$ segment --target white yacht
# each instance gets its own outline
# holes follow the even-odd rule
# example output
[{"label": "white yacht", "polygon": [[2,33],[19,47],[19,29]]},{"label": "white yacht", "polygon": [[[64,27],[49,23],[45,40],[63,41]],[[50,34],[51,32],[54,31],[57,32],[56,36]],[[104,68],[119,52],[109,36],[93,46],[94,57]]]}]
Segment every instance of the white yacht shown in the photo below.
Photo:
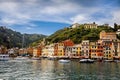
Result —
[{"label": "white yacht", "polygon": [[28,57],[17,56],[17,57],[13,59],[17,60],[28,60],[29,58]]},{"label": "white yacht", "polygon": [[67,63],[71,61],[70,60],[60,59],[59,62],[63,63]]},{"label": "white yacht", "polygon": [[93,63],[95,61],[91,59],[82,59],[78,62],[83,63]]},{"label": "white yacht", "polygon": [[38,57],[33,57],[30,59],[35,60],[40,60],[42,58]]},{"label": "white yacht", "polygon": [[0,61],[6,61],[10,60],[10,58],[8,54],[1,54],[0,57]]},{"label": "white yacht", "polygon": [[113,62],[113,60],[104,60],[104,62]]}]

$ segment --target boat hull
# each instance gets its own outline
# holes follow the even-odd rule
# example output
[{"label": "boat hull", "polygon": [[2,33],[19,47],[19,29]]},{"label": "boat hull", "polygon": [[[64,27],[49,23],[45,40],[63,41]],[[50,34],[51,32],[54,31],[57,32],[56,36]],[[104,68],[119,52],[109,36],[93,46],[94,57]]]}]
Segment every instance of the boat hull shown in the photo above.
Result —
[{"label": "boat hull", "polygon": [[6,61],[10,60],[10,59],[9,55],[0,55],[0,61]]},{"label": "boat hull", "polygon": [[61,63],[69,63],[71,61],[69,60],[64,60],[62,59],[58,61]]},{"label": "boat hull", "polygon": [[94,60],[88,59],[82,59],[78,62],[81,63],[94,63]]}]

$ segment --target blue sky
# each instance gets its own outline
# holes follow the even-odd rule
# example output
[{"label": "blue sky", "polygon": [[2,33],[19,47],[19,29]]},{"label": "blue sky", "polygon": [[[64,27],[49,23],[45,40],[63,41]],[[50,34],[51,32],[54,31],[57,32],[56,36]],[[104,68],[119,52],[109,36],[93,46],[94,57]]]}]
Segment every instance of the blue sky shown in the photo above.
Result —
[{"label": "blue sky", "polygon": [[102,24],[107,23],[111,25],[112,27],[115,22],[119,24],[120,24],[120,0],[0,0],[0,26],[6,26],[9,28],[22,33],[28,33],[30,34],[35,33],[49,35],[53,34],[56,31],[65,27],[69,26],[74,23],[80,23],[80,24],[96,22],[98,24]]}]

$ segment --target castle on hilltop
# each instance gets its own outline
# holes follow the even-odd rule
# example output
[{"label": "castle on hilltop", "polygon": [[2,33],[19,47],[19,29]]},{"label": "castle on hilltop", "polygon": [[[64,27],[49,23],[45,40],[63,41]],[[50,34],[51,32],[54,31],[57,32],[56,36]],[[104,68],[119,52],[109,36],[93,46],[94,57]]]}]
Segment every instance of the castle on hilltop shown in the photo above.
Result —
[{"label": "castle on hilltop", "polygon": [[[93,29],[93,28],[97,29],[98,27],[98,23],[97,25],[94,21],[93,23],[88,23],[82,24],[76,23],[71,26],[71,28],[77,28],[81,26],[81,25],[86,29]],[[108,24],[104,24],[106,25],[102,25],[105,26],[110,26]]]}]

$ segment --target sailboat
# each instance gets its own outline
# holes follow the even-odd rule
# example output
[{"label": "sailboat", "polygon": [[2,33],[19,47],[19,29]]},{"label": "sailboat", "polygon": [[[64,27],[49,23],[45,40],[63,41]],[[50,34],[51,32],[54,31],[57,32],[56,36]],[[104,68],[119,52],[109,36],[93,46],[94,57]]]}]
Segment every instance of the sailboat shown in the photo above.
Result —
[{"label": "sailboat", "polygon": [[16,57],[16,58],[13,59],[17,60],[28,60],[29,59],[27,55],[26,57],[26,52],[24,46],[24,33],[23,35],[22,42],[22,46],[21,51],[22,51],[21,55]]}]

